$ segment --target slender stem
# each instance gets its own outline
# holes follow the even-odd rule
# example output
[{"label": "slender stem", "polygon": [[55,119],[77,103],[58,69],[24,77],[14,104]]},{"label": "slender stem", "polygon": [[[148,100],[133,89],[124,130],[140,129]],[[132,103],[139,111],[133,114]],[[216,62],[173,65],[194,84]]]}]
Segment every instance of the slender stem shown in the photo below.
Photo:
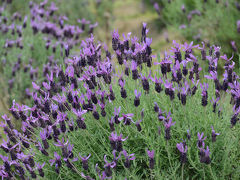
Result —
[{"label": "slender stem", "polygon": [[[187,123],[185,122],[187,121],[188,125],[187,125],[190,130],[190,123],[189,118],[188,118],[187,118],[186,113],[187,112],[186,107],[186,105],[184,105],[184,123]],[[186,119],[186,118],[188,119],[186,120]]]},{"label": "slender stem", "polygon": [[169,163],[171,168],[172,168],[171,162],[170,158],[171,159],[170,153],[169,150],[169,145],[167,140],[166,148],[168,156]]},{"label": "slender stem", "polygon": [[74,163],[73,165],[71,161],[70,163],[73,167],[74,169],[77,173],[77,174],[81,176],[81,174],[74,165]]},{"label": "slender stem", "polygon": [[150,169],[150,174],[151,180],[155,179],[153,178],[154,174],[153,176],[153,171],[154,170]]},{"label": "slender stem", "polygon": [[182,180],[184,180],[184,162],[182,165],[182,170],[181,174]]},{"label": "slender stem", "polygon": [[204,165],[202,165],[203,173],[203,179],[205,179],[205,172]]}]

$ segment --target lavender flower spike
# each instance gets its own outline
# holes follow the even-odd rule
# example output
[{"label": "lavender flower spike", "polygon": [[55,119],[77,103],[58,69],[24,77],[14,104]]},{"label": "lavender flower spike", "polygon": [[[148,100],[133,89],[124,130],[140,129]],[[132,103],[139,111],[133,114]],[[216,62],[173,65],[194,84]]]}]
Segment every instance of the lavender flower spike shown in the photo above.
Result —
[{"label": "lavender flower spike", "polygon": [[56,173],[60,174],[59,173],[59,169],[62,165],[61,158],[61,156],[56,153],[58,152],[54,152],[54,158],[56,159],[51,159],[49,160],[51,167],[54,163],[55,165],[55,169]]},{"label": "lavender flower spike", "polygon": [[82,157],[79,152],[79,157],[81,158],[83,167],[84,170],[88,170],[88,159],[90,158],[91,154],[87,155],[89,156],[84,156]]},{"label": "lavender flower spike", "polygon": [[184,143],[180,142],[182,143],[178,143],[176,146],[177,148],[180,152],[181,153],[180,160],[182,164],[186,162],[187,160],[187,152],[188,148],[186,144],[185,146]]},{"label": "lavender flower spike", "polygon": [[165,129],[165,138],[166,140],[170,140],[171,136],[170,131],[171,126],[174,126],[176,122],[173,122],[172,124],[172,116],[171,118],[170,116],[168,121],[164,123]]},{"label": "lavender flower spike", "polygon": [[36,165],[40,176],[43,177],[44,177],[43,166],[44,168],[45,163],[45,161],[41,166],[38,162],[37,164],[38,165]]},{"label": "lavender flower spike", "polygon": [[210,164],[211,162],[210,156],[208,155],[210,155],[210,151],[208,145],[206,149],[202,148],[200,148],[200,152],[199,153],[200,157],[200,161],[201,163]]},{"label": "lavender flower spike", "polygon": [[122,152],[126,159],[124,163],[124,165],[126,168],[130,168],[131,164],[131,161],[129,160],[134,160],[135,158],[134,154],[130,154],[128,155],[126,151],[127,150],[123,150]]},{"label": "lavender flower spike", "polygon": [[197,144],[198,148],[204,147],[204,140],[208,137],[204,137],[203,139],[204,134],[202,131],[201,135],[198,131],[197,137],[198,135],[198,140]]},{"label": "lavender flower spike", "polygon": [[201,84],[200,82],[200,86],[202,90],[201,96],[202,94],[202,106],[207,106],[208,102],[208,94],[207,90],[208,88],[208,84],[206,83]]},{"label": "lavender flower spike", "polygon": [[47,149],[49,148],[49,145],[47,141],[48,133],[46,129],[42,130],[44,131],[40,131],[40,137],[41,137],[44,148]]},{"label": "lavender flower spike", "polygon": [[137,108],[140,104],[140,100],[141,92],[138,93],[136,89],[134,92],[135,95],[134,104]]},{"label": "lavender flower spike", "polygon": [[150,169],[154,169],[154,166],[155,162],[154,157],[155,151],[153,150],[151,151],[147,150],[147,152],[149,159],[149,167]]},{"label": "lavender flower spike", "polygon": [[216,138],[219,134],[220,136],[220,133],[216,133],[213,127],[214,126],[211,126],[212,130],[212,142],[216,142]]},{"label": "lavender flower spike", "polygon": [[116,164],[115,162],[111,162],[109,163],[106,158],[106,155],[104,155],[105,166],[104,164],[105,171],[103,172],[105,172],[107,177],[108,177],[112,176],[112,172],[111,168],[113,168],[117,165]]}]

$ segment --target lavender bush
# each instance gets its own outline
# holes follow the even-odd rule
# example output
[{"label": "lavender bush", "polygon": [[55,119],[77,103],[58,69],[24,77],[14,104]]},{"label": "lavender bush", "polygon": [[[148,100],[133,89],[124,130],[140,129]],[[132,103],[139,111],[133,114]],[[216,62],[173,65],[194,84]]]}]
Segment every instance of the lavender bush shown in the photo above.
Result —
[{"label": "lavender bush", "polygon": [[156,21],[156,23],[161,24],[161,28],[167,26],[167,29],[174,29],[174,30],[182,33],[184,37],[191,41],[193,40],[199,43],[202,41],[208,42],[209,45],[215,44],[219,44],[222,48],[222,52],[227,53],[231,56],[232,52],[238,53],[239,47],[239,22],[240,18],[239,13],[240,9],[240,5],[239,1],[235,0],[204,0],[200,1],[190,0],[151,0],[149,1],[143,1],[147,4],[150,5],[152,10],[155,10],[159,17]]},{"label": "lavender bush", "polygon": [[11,101],[15,99],[21,102],[27,103],[26,99],[30,98],[32,90],[31,89],[31,81],[38,79],[42,81],[47,81],[49,72],[54,70],[54,65],[61,63],[64,56],[65,46],[68,45],[70,50],[72,48],[81,42],[81,37],[91,34],[96,26],[97,25],[83,18],[76,20],[76,26],[68,23],[72,21],[68,17],[58,13],[58,8],[54,2],[44,1],[38,4],[31,1],[28,3],[23,3],[28,9],[30,15],[25,15],[18,12],[10,13],[15,6],[17,2],[14,1],[13,4],[9,5],[3,3],[0,9],[1,25],[1,39],[0,44],[2,48],[1,51],[1,67],[0,71],[1,75],[1,93],[9,94],[9,100]]},{"label": "lavender bush", "polygon": [[[211,54],[203,45],[179,44],[174,41],[171,50],[166,52],[162,58],[156,58],[151,47],[152,39],[147,36],[149,30],[146,23],[143,23],[142,34],[139,38],[130,34],[121,38],[116,29],[112,34],[112,51],[96,40],[93,35],[81,42],[79,55],[74,55],[66,42],[63,64],[55,65],[47,74],[47,80],[43,82],[39,79],[34,79],[32,83],[34,90],[31,97],[34,106],[29,106],[13,101],[12,106],[8,111],[12,114],[12,118],[6,115],[1,116],[6,121],[2,125],[7,138],[1,145],[2,150],[0,172],[2,177],[6,179],[16,178],[23,179],[31,178],[54,179],[75,179],[79,178],[88,179],[157,179],[198,178],[217,179],[221,177],[234,179],[239,177],[239,125],[238,118],[240,102],[238,76],[234,71],[234,62],[227,56],[219,56],[220,49],[216,46]],[[225,62],[224,75],[218,74],[218,63],[222,58]],[[22,126],[21,131],[16,130],[12,122],[13,118],[21,122]],[[206,51],[207,56],[196,56],[199,51]]]}]

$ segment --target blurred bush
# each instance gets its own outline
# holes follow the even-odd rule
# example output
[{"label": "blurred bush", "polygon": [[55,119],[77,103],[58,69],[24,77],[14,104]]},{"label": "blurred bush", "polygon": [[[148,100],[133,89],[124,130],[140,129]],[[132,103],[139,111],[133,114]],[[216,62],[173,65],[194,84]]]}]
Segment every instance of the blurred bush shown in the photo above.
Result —
[{"label": "blurred bush", "polygon": [[240,39],[239,34],[237,30],[237,22],[240,18],[240,3],[234,0],[222,0],[218,1],[210,0],[203,0],[199,1],[191,0],[151,0],[149,1],[145,0],[146,5],[151,8],[156,10],[159,14],[160,21],[161,21],[170,28],[174,28],[182,33],[188,40],[198,42],[202,41],[209,42],[213,44],[221,45],[221,47],[225,53],[230,54],[234,51],[237,53],[239,49],[240,45],[238,43]]},{"label": "blurred bush", "polygon": [[[49,22],[58,25],[59,18],[65,16],[69,19],[63,23],[68,27],[72,25],[76,25],[75,28],[79,27],[81,30],[81,24],[77,20],[85,18],[90,22],[85,29],[86,33],[79,33],[83,36],[88,36],[89,28],[95,21],[94,15],[91,11],[90,1],[84,0],[71,0],[67,1],[59,0],[43,1],[37,0],[33,2],[28,0],[14,0],[1,3],[1,9],[0,22],[1,26],[0,31],[1,31],[0,44],[0,84],[1,88],[0,93],[5,96],[0,97],[1,101],[0,106],[2,110],[4,105],[6,110],[10,102],[14,99],[19,102],[28,104],[26,101],[31,94],[32,81],[43,81],[46,76],[43,72],[46,66],[50,67],[60,61],[62,62],[63,44],[73,42],[76,40],[68,37],[61,37],[60,39],[55,37],[50,34],[41,32],[41,29]],[[52,2],[54,2],[58,10],[54,13],[55,17],[43,18],[38,25],[39,29],[39,33],[34,33],[32,26],[34,21],[30,6],[35,4],[46,3],[47,8],[50,7]],[[26,26],[24,29],[23,27],[24,16],[27,16]],[[37,21],[40,12],[40,8],[36,16]],[[20,34],[17,32],[19,28]],[[52,51],[55,47],[55,52]]]},{"label": "blurred bush", "polygon": [[[89,6],[90,2],[89,0],[66,0],[68,1],[62,0],[48,0],[48,3],[54,2],[59,9],[58,11],[62,13],[60,14],[66,15],[69,19],[69,23],[72,24],[76,24],[77,20],[77,19],[82,18],[89,19],[87,20],[94,21],[94,17],[90,10]],[[9,8],[8,11],[12,14],[16,12],[18,12],[22,14],[29,14],[29,10],[28,5],[31,0],[13,0],[11,4],[8,8]],[[32,2],[40,4],[44,0],[35,0]]]}]

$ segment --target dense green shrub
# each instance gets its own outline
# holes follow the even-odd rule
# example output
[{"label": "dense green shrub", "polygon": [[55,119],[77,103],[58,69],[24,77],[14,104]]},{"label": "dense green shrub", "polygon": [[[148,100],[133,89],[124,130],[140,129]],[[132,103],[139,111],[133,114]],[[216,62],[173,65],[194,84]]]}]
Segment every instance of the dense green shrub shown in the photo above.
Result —
[{"label": "dense green shrub", "polygon": [[[237,30],[237,22],[240,18],[239,7],[239,2],[234,0],[222,1],[217,2],[213,0],[202,1],[188,0],[170,0],[170,4],[168,0],[156,0],[152,2],[152,10],[154,2],[158,4],[160,9],[160,21],[162,21],[170,28],[174,28],[178,31],[182,32],[185,37],[190,41],[194,40],[195,41],[202,42],[200,41],[210,42],[210,44],[216,44],[221,45],[223,52],[228,53],[230,56],[234,50],[230,42],[235,40],[237,49],[240,49],[240,44],[237,44],[240,40],[239,34]],[[183,9],[183,5],[184,7],[184,12]]]}]

